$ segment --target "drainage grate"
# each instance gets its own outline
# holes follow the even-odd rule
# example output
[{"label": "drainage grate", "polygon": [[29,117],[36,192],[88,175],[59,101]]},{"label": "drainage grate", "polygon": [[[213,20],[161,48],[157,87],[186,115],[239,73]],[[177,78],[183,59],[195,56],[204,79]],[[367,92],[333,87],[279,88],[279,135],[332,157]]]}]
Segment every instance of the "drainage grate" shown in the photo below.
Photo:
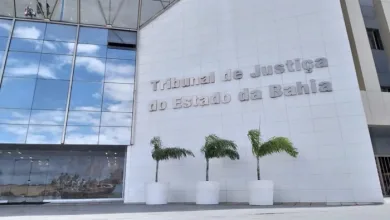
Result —
[{"label": "drainage grate", "polygon": [[379,176],[381,184],[382,191],[384,196],[386,197],[390,197],[390,157],[386,156],[377,156],[376,158],[376,162]]}]

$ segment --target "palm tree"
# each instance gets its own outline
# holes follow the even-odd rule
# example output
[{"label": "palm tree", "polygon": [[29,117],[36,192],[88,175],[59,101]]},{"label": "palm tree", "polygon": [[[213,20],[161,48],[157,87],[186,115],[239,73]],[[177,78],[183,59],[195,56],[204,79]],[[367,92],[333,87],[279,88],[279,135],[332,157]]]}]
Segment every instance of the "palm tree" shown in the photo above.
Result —
[{"label": "palm tree", "polygon": [[191,156],[195,157],[192,151],[182,148],[176,148],[178,147],[172,148],[163,148],[162,146],[162,142],[160,138],[161,137],[153,137],[150,142],[150,143],[153,147],[152,154],[152,158],[156,161],[156,165],[155,182],[158,182],[158,180],[159,162],[163,160],[176,159],[180,159],[183,157]]},{"label": "palm tree", "polygon": [[289,139],[285,137],[274,137],[265,142],[262,142],[260,135],[260,131],[256,129],[252,130],[250,130],[247,135],[251,143],[252,147],[252,152],[255,157],[256,157],[257,161],[257,177],[259,181],[260,179],[260,164],[259,162],[260,158],[274,153],[285,152],[291,156],[295,158],[299,155],[297,150]]},{"label": "palm tree", "polygon": [[204,155],[206,160],[206,181],[209,181],[209,160],[213,158],[219,158],[228,157],[232,160],[240,159],[239,158],[239,154],[237,151],[237,145],[232,141],[220,138],[218,136],[214,135],[210,135],[205,138],[205,144],[202,148],[201,151]]}]

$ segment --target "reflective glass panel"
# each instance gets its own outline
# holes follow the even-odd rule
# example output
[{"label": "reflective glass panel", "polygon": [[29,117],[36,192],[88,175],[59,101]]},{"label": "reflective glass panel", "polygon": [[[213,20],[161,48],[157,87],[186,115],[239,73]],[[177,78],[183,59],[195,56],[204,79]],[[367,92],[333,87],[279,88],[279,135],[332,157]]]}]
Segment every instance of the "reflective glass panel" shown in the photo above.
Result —
[{"label": "reflective glass panel", "polygon": [[78,44],[77,47],[77,54],[78,56],[97,57],[106,57],[107,51],[107,47],[105,46],[89,44]]},{"label": "reflective glass panel", "polygon": [[109,83],[105,83],[104,87],[103,108],[104,111],[121,112],[131,112],[132,110],[133,98],[133,85],[131,84],[121,84]]},{"label": "reflective glass panel", "polygon": [[138,15],[138,0],[130,0],[126,1],[118,0],[114,0],[110,1],[111,5],[110,18],[110,24],[111,24],[116,27],[131,28],[132,28],[136,29],[137,25]]},{"label": "reflective glass panel", "polygon": [[39,69],[38,76],[39,78],[52,79],[58,79],[69,80],[70,78],[71,71],[72,67],[72,56],[61,55],[43,54],[42,53]]},{"label": "reflective glass panel", "polygon": [[0,8],[0,15],[3,16],[13,17],[14,15],[14,0],[2,0],[2,3],[1,1],[2,6]]},{"label": "reflective glass panel", "polygon": [[82,27],[81,29],[80,27],[79,39],[79,43],[90,44],[107,45],[107,41],[108,31],[107,29],[91,28],[87,27]]},{"label": "reflective glass panel", "polygon": [[4,56],[4,51],[0,51],[0,66],[4,65],[3,64]]},{"label": "reflective glass panel", "polygon": [[25,143],[27,131],[27,125],[0,125],[0,143]]},{"label": "reflective glass panel", "polygon": [[58,54],[73,55],[75,44],[73,43],[62,42],[50,41],[44,41],[43,46],[43,51],[41,52],[45,53]]},{"label": "reflective glass panel", "polygon": [[135,65],[135,61],[129,60],[119,60],[107,59],[106,64],[105,82],[129,83],[133,83],[134,81]]},{"label": "reflective glass panel", "polygon": [[101,112],[97,112],[77,111],[69,111],[67,125],[71,125],[90,126],[99,126],[100,124],[100,122]]},{"label": "reflective glass panel", "polygon": [[40,53],[42,50],[42,46],[43,42],[42,40],[24,39],[14,38],[11,40],[10,51],[14,51],[33,52]]},{"label": "reflective glass panel", "polygon": [[12,20],[10,20],[0,19],[0,36],[3,37],[9,37],[10,31],[12,27]]},{"label": "reflective glass panel", "polygon": [[0,109],[0,123],[3,124],[29,124],[30,110],[12,109]]},{"label": "reflective glass panel", "polygon": [[74,80],[91,81],[103,81],[104,74],[105,70],[105,59],[89,57],[77,57],[76,60],[74,74]]},{"label": "reflective glass panel", "polygon": [[83,0],[81,1],[80,2],[80,22],[83,24],[91,24],[102,25],[106,25],[108,21],[108,15],[109,1],[93,0]]},{"label": "reflective glass panel", "polygon": [[52,109],[53,110],[65,110],[68,92],[69,81],[57,80],[51,80],[39,79],[38,78],[34,96],[33,109],[46,110]]},{"label": "reflective glass panel", "polygon": [[9,52],[7,60],[5,67],[5,76],[23,77],[36,78],[36,77],[38,70],[40,58],[41,55],[38,53],[15,52]]},{"label": "reflective glass panel", "polygon": [[12,108],[31,109],[36,81],[35,79],[30,79],[14,78],[4,77],[2,85],[0,91],[0,108]]},{"label": "reflective glass panel", "polygon": [[79,126],[67,126],[66,132],[65,143],[68,144],[98,144],[98,141],[99,127]]},{"label": "reflective glass panel", "polygon": [[129,31],[111,30],[109,30],[108,33],[108,42],[112,43],[123,44],[132,45],[136,45],[137,39],[137,32]]},{"label": "reflective glass panel", "polygon": [[49,0],[41,1],[35,0],[37,1],[27,0],[15,0],[16,4],[16,16],[22,18],[44,19],[49,19],[52,13],[53,9],[54,6],[57,1],[58,0]]},{"label": "reflective glass panel", "polygon": [[118,49],[112,48],[108,48],[107,53],[107,58],[120,59],[122,59],[135,60],[136,56],[136,52],[134,50]]},{"label": "reflective glass panel", "polygon": [[34,125],[30,125],[28,129],[27,139],[26,143],[31,144],[61,144],[63,126],[48,126]]},{"label": "reflective glass panel", "polygon": [[76,38],[76,34],[77,28],[76,26],[67,25],[53,24],[48,24],[46,29],[45,40],[54,41],[74,42],[75,42]]},{"label": "reflective glass panel", "polygon": [[94,111],[101,111],[102,95],[102,84],[100,83],[82,82],[73,82],[71,97],[70,106],[70,110]]},{"label": "reflective glass panel", "polygon": [[76,23],[78,19],[77,18],[77,0],[67,0],[65,1],[58,1],[56,7],[55,7],[52,15],[51,20],[61,21],[65,21],[69,22]]},{"label": "reflective glass panel", "polygon": [[64,111],[57,111],[39,110],[33,110],[31,111],[30,124],[37,125],[64,125],[64,121],[65,113]]},{"label": "reflective glass panel", "polygon": [[99,140],[99,144],[102,145],[129,145],[130,143],[131,129],[128,127],[101,127],[100,129]]},{"label": "reflective glass panel", "polygon": [[111,126],[126,127],[131,126],[132,118],[132,113],[122,113],[106,112],[102,112],[101,122],[101,126]]},{"label": "reflective glass panel", "polygon": [[162,0],[164,1],[157,0],[159,1],[153,0],[142,0],[141,19],[141,25],[145,22],[147,21],[155,15],[160,11],[166,7],[172,2],[175,0]]},{"label": "reflective glass panel", "polygon": [[0,37],[0,50],[6,50],[6,47],[8,42],[8,38],[6,37]]},{"label": "reflective glass panel", "polygon": [[46,27],[46,24],[44,23],[33,22],[23,21],[16,21],[14,30],[12,36],[16,38],[35,39],[43,40],[45,31]]}]

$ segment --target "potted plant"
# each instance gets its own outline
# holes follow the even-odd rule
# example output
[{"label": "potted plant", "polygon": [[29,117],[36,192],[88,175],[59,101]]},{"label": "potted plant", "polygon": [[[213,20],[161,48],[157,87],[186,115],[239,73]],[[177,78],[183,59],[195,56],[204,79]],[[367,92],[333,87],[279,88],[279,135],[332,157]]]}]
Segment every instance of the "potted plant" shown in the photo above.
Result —
[{"label": "potted plant", "polygon": [[155,178],[155,182],[147,185],[146,194],[146,204],[150,205],[167,204],[168,200],[168,183],[162,183],[158,182],[159,162],[164,160],[175,159],[180,159],[184,157],[191,156],[195,155],[189,150],[181,148],[163,148],[161,139],[158,137],[153,137],[150,142],[153,148],[152,151],[152,157],[156,162]]},{"label": "potted plant", "polygon": [[239,160],[239,154],[237,151],[237,145],[232,141],[220,138],[215,135],[210,135],[205,138],[205,144],[200,151],[204,154],[206,161],[206,181],[201,181],[197,183],[196,190],[196,204],[219,204],[219,183],[215,181],[209,181],[209,163],[210,159],[227,157],[233,160]]},{"label": "potted plant", "polygon": [[289,139],[285,137],[274,137],[265,142],[262,142],[259,130],[250,130],[247,134],[252,146],[252,154],[256,157],[257,161],[257,180],[249,182],[249,205],[273,205],[273,187],[274,189],[273,181],[269,180],[261,180],[260,171],[260,158],[274,153],[285,152],[294,158],[298,156],[298,152]]}]

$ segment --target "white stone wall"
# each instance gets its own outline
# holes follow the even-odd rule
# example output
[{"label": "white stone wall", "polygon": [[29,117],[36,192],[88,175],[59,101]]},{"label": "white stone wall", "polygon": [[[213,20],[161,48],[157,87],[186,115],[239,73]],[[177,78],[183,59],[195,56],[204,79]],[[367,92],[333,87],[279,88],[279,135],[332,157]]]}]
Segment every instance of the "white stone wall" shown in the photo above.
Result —
[{"label": "white stone wall", "polygon": [[[125,203],[144,202],[144,185],[154,181],[155,164],[151,157],[150,138],[159,135],[167,146],[179,146],[193,150],[197,157],[174,161],[162,162],[160,166],[160,182],[170,182],[170,202],[195,202],[195,182],[205,179],[205,160],[200,152],[205,136],[212,134],[233,140],[239,145],[240,161],[231,161],[227,159],[213,159],[210,166],[210,179],[221,183],[220,202],[247,202],[247,182],[256,179],[256,163],[246,134],[248,130],[260,127],[264,140],[274,136],[285,136],[290,138],[300,153],[297,159],[290,158],[286,154],[272,155],[261,160],[262,179],[269,179],[275,181],[275,202],[378,202],[383,201],[367,125],[339,0],[182,0],[140,31],[139,47],[138,84],[136,111],[135,144],[128,149],[126,172]],[[313,59],[325,56],[329,61],[329,68],[314,69],[313,73],[287,72],[279,75],[263,76],[254,79],[249,76],[255,65],[275,65],[291,59]],[[270,84],[293,85],[298,81],[309,83],[310,79],[333,82],[334,92],[322,93],[270,99],[268,88]],[[215,71],[217,81],[213,84],[153,92],[151,81],[206,75]],[[231,103],[210,106],[173,109],[173,98],[185,96],[211,95],[215,92],[228,93],[233,97]],[[263,100],[243,102],[238,101],[238,93],[245,88],[263,90]],[[241,69],[244,73],[244,79],[221,83],[220,77],[229,69]],[[149,112],[149,103],[154,100],[167,101],[169,107],[165,111]]]}]

